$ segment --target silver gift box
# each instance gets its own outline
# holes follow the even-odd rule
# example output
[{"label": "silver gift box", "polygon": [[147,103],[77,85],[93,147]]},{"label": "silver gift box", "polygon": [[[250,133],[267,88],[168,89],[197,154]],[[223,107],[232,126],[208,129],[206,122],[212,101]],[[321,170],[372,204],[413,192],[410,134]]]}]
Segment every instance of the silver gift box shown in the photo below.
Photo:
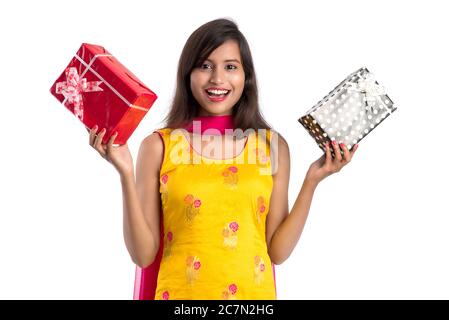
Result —
[{"label": "silver gift box", "polygon": [[[369,72],[367,68],[360,68],[349,76],[298,120],[306,129],[315,140],[319,147],[324,151],[325,149],[324,144],[328,141],[335,140],[339,143],[344,143],[349,150],[367,135],[391,114],[396,108],[392,100],[386,95],[385,90],[375,79],[373,74]],[[333,148],[331,148],[332,155],[334,157]]]}]

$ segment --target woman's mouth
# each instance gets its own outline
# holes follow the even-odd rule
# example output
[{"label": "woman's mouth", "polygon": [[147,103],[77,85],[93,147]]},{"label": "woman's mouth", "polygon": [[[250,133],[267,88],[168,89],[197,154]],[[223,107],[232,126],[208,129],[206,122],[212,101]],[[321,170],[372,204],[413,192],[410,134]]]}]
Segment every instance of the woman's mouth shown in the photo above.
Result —
[{"label": "woman's mouth", "polygon": [[232,90],[220,89],[206,89],[205,91],[210,101],[215,102],[219,102],[224,101],[230,92]]}]

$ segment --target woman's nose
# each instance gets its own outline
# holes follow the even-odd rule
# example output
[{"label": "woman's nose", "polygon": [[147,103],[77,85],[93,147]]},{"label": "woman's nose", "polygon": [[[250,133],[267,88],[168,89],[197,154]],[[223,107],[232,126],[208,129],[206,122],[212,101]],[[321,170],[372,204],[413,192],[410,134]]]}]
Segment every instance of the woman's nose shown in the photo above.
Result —
[{"label": "woman's nose", "polygon": [[219,83],[223,83],[225,77],[223,71],[218,68],[217,68],[212,72],[210,81],[213,83],[217,84]]}]

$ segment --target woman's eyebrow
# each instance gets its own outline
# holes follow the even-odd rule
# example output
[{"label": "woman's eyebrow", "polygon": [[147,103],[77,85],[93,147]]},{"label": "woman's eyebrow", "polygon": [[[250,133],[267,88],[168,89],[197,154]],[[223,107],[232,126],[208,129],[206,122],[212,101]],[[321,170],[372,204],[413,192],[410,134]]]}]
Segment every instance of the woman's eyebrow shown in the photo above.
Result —
[{"label": "woman's eyebrow", "polygon": [[[240,64],[242,63],[237,59],[227,59],[223,61],[226,62],[236,62]],[[207,58],[206,61],[211,61],[209,62],[215,63],[214,60]]]}]

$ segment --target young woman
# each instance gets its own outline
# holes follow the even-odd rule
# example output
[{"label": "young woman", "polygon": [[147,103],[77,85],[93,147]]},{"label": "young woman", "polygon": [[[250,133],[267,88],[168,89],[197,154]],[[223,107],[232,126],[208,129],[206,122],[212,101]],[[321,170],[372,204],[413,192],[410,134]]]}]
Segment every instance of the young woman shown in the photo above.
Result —
[{"label": "young woman", "polygon": [[[310,165],[297,198],[290,213],[288,203],[288,188],[290,169],[290,158],[288,143],[264,121],[259,110],[255,71],[248,43],[234,22],[226,19],[219,19],[204,24],[189,37],[182,52],[178,68],[176,93],[164,128],[155,131],[142,141],[138,156],[135,176],[132,157],[126,144],[118,147],[113,146],[115,135],[106,144],[102,144],[104,129],[97,134],[96,126],[90,132],[90,144],[118,170],[123,192],[124,230],[125,243],[133,262],[137,265],[135,291],[135,299],[276,299],[274,265],[283,263],[290,255],[299,239],[306,221],[314,192],[320,181],[344,167],[352,158],[357,147],[350,152],[344,145],[327,144],[325,154]],[[336,156],[332,158],[330,148],[334,149]]]}]

